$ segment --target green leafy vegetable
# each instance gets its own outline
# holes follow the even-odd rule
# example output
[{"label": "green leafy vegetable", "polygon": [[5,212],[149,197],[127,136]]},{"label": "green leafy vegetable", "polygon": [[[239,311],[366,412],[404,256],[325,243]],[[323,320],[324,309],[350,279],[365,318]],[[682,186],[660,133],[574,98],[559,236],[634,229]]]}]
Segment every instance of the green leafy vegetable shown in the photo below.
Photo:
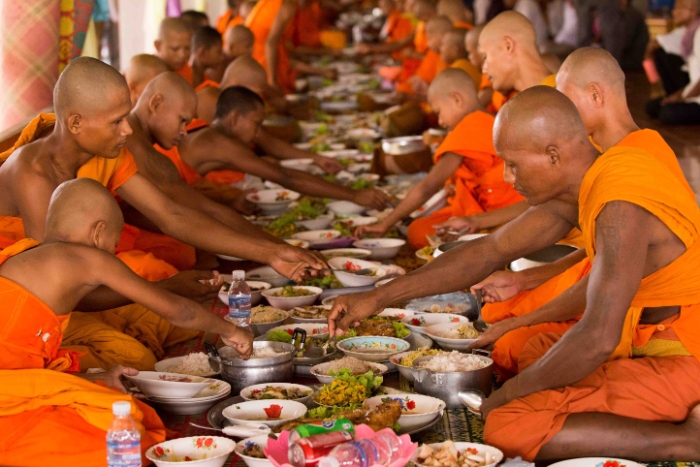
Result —
[{"label": "green leafy vegetable", "polygon": [[370,181],[364,178],[358,178],[352,182],[348,185],[351,189],[356,190],[369,189],[374,188],[374,184]]},{"label": "green leafy vegetable", "polygon": [[266,335],[268,340],[278,342],[288,343],[291,344],[292,340],[292,336],[284,330],[273,330],[268,332]]},{"label": "green leafy vegetable", "polygon": [[402,339],[409,336],[410,332],[406,326],[402,323],[397,321],[392,322],[392,323],[397,338]]},{"label": "green leafy vegetable", "polygon": [[343,368],[335,372],[331,371],[329,375],[334,376],[338,380],[357,383],[363,385],[366,389],[368,394],[370,394],[374,388],[380,387],[383,381],[383,376],[375,376],[372,370],[370,370],[366,373],[361,375],[353,375],[351,369]]}]

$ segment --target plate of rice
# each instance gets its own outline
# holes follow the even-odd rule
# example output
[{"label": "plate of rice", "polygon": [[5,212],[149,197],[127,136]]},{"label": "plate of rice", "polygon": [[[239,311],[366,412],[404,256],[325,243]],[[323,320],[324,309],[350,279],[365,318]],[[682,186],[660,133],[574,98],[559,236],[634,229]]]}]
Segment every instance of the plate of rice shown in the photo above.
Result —
[{"label": "plate of rice", "polygon": [[450,350],[467,350],[470,344],[474,342],[481,334],[474,328],[472,323],[464,323],[456,325],[452,323],[446,323],[429,326],[425,329],[425,333],[439,344],[443,349]]},{"label": "plate of rice", "polygon": [[210,365],[208,356],[202,352],[197,353],[191,353],[185,356],[175,357],[163,360],[155,364],[155,371],[160,372],[183,374],[192,376],[211,377],[220,373],[214,370]]},{"label": "plate of rice", "polygon": [[381,376],[388,372],[388,366],[379,363],[363,361],[353,357],[345,357],[339,359],[313,366],[310,371],[312,375],[316,377],[320,383],[327,384],[336,379],[338,371],[342,369],[347,369],[355,376],[363,375],[371,371],[377,376]]},{"label": "plate of rice", "polygon": [[405,379],[411,383],[415,382],[410,370],[412,367],[414,360],[427,356],[432,356],[443,353],[445,352],[442,350],[426,348],[421,348],[417,350],[399,353],[391,357],[389,361],[396,366],[399,372]]},{"label": "plate of rice", "polygon": [[440,373],[459,372],[465,372],[478,370],[486,367],[492,364],[492,360],[483,356],[475,354],[467,354],[455,351],[438,354],[429,359],[419,362],[415,362],[418,366],[418,368]]}]

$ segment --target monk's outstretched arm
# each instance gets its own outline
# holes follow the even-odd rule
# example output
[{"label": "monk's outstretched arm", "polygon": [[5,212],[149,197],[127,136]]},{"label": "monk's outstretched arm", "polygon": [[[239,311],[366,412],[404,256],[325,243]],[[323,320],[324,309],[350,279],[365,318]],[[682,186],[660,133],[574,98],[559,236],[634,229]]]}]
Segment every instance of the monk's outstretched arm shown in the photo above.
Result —
[{"label": "monk's outstretched arm", "polygon": [[273,22],[267,39],[265,45],[265,53],[267,65],[268,83],[272,85],[277,85],[277,70],[279,49],[285,29],[294,16],[295,12],[295,6],[292,1],[284,0]]},{"label": "monk's outstretched arm", "polygon": [[480,230],[494,228],[506,224],[520,215],[527,210],[529,206],[526,201],[522,201],[513,205],[479,214],[474,216],[477,220]]},{"label": "monk's outstretched arm", "polygon": [[555,211],[553,207],[538,206],[530,209],[524,214],[495,233],[466,243],[437,258],[414,272],[394,280],[372,292],[343,296],[336,301],[328,320],[331,333],[337,328],[344,332],[351,324],[372,315],[392,304],[406,301],[414,298],[466,289],[496,270],[504,267],[508,262],[553,244],[565,235],[573,226]]},{"label": "monk's outstretched arm", "polygon": [[563,387],[577,382],[589,375],[608,359],[619,344],[627,312],[643,278],[650,238],[649,233],[653,216],[642,208],[626,202],[616,201],[607,204],[598,216],[596,222],[596,256],[590,275],[587,293],[587,305],[582,320],[566,333],[543,357],[505,385],[494,395],[496,404],[506,403],[515,399],[543,390]]},{"label": "monk's outstretched arm", "polygon": [[326,157],[307,151],[302,150],[287,142],[268,133],[261,128],[258,133],[255,139],[255,144],[267,154],[281,160],[292,159],[300,159],[309,158],[313,159],[315,164],[319,166],[328,172],[336,172],[344,168],[341,164],[331,158]]}]

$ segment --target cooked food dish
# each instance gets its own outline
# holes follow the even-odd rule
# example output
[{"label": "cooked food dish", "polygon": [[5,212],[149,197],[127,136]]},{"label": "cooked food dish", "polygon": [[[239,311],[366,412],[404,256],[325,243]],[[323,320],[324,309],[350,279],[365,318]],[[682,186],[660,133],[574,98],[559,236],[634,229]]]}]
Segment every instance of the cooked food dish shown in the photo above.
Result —
[{"label": "cooked food dish", "polygon": [[420,365],[420,367],[437,372],[460,372],[477,370],[487,366],[488,362],[479,356],[471,354],[464,354],[457,351],[453,351],[448,353],[446,352],[435,356],[426,362]]},{"label": "cooked food dish", "polygon": [[437,304],[433,304],[428,311],[431,313],[463,313],[467,310],[468,306],[464,304],[457,304],[447,303],[444,308]]},{"label": "cooked food dish", "polygon": [[443,443],[441,447],[437,450],[426,444],[420,446],[417,456],[418,463],[425,466],[434,467],[483,467],[494,463],[496,460],[489,451],[480,452],[475,448],[469,448],[462,452],[458,451],[453,441],[448,440]]},{"label": "cooked food dish", "polygon": [[303,307],[296,307],[292,309],[293,316],[298,318],[305,319],[323,319],[327,318],[331,310],[329,308],[322,306],[305,306]]},{"label": "cooked food dish", "polygon": [[354,375],[362,375],[370,371],[376,374],[380,372],[377,367],[372,366],[365,362],[354,357],[346,357],[329,362],[325,367],[322,374],[333,376],[342,369],[349,370]]},{"label": "cooked food dish", "polygon": [[283,388],[285,387],[267,386],[261,390],[259,389],[253,390],[250,395],[250,399],[257,400],[274,399],[293,400],[302,398],[310,395],[310,391],[304,391],[298,388],[293,387]]},{"label": "cooked food dish", "polygon": [[282,320],[288,316],[286,312],[282,310],[269,306],[257,306],[251,309],[251,322],[254,324],[260,324],[269,323]]},{"label": "cooked food dish", "polygon": [[285,286],[278,292],[273,295],[276,297],[284,297],[286,298],[297,297],[313,295],[314,294],[310,291],[302,288],[298,288],[293,286]]},{"label": "cooked food dish", "polygon": [[279,356],[283,354],[276,351],[270,347],[263,347],[265,348],[254,349],[252,354],[250,358],[267,358]]},{"label": "cooked food dish", "polygon": [[163,381],[174,382],[185,382],[189,383],[194,381],[190,378],[185,376],[180,377],[167,375],[159,375],[159,380]]},{"label": "cooked food dish", "polygon": [[209,357],[201,351],[197,353],[191,353],[183,358],[179,364],[175,366],[167,368],[167,372],[196,376],[201,376],[208,375],[214,372],[209,363]]},{"label": "cooked food dish", "polygon": [[435,334],[436,336],[445,338],[454,339],[475,339],[479,337],[480,333],[475,329],[471,323],[464,323],[455,328],[450,329],[446,331],[440,332]]},{"label": "cooked food dish", "polygon": [[399,322],[399,317],[383,317],[375,316],[363,320],[358,327],[350,329],[342,338],[369,336],[378,336],[393,337],[401,339],[410,335],[410,332],[403,323]]},{"label": "cooked food dish", "polygon": [[256,458],[265,459],[266,457],[264,453],[262,448],[257,444],[252,441],[247,441],[244,449],[243,450],[243,454],[246,456]]},{"label": "cooked food dish", "polygon": [[[251,292],[255,292],[265,290],[265,287],[256,287],[249,284],[248,285]],[[223,289],[223,291],[228,292],[229,289],[231,285],[232,284],[228,282],[224,282]]]},{"label": "cooked food dish", "polygon": [[389,427],[394,427],[401,415],[402,407],[400,401],[393,400],[384,403],[372,409],[360,408],[349,410],[344,410],[334,411],[325,407],[321,407],[307,411],[307,417],[284,423],[273,428],[274,433],[279,433],[284,430],[292,430],[299,425],[313,423],[320,423],[326,420],[332,420],[340,418],[346,418],[351,421],[354,425],[365,424],[376,431]]},{"label": "cooked food dish", "polygon": [[318,404],[333,406],[349,406],[355,404],[362,404],[368,396],[367,390],[365,386],[357,382],[335,379],[329,384],[323,386],[314,399]]},{"label": "cooked food dish", "polygon": [[415,360],[422,357],[437,355],[445,352],[442,350],[422,348],[415,351],[410,352],[404,357],[399,361],[399,365],[403,366],[412,367]]}]

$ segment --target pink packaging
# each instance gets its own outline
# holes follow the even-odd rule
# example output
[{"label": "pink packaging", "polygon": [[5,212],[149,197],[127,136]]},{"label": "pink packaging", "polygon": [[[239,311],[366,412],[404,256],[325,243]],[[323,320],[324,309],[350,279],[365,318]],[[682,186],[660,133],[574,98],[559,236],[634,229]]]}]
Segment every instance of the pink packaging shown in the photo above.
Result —
[{"label": "pink packaging", "polygon": [[648,58],[643,61],[643,67],[646,73],[648,79],[651,84],[659,83],[660,79],[658,72],[654,63],[653,59]]}]

